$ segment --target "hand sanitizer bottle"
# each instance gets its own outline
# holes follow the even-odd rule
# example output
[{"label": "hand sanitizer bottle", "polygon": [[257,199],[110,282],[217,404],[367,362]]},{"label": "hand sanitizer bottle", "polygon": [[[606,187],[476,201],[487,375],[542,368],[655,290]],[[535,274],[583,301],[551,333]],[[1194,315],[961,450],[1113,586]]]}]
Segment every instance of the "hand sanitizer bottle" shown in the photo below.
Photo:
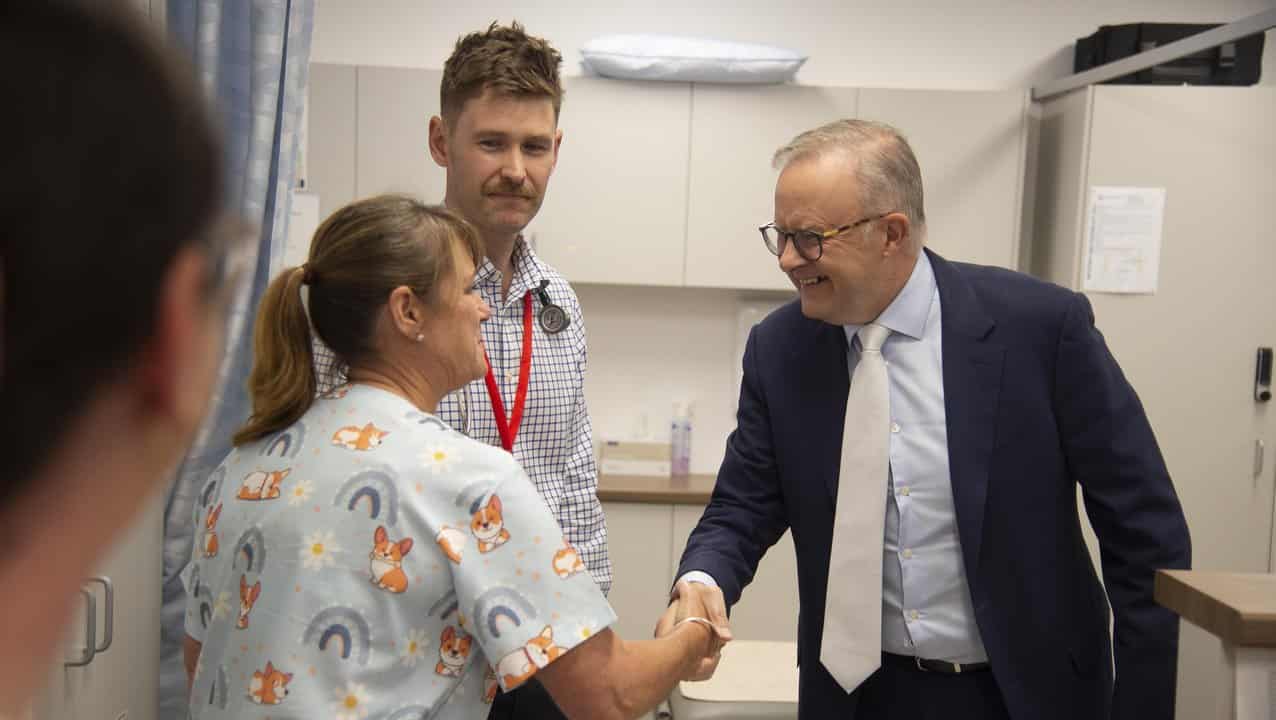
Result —
[{"label": "hand sanitizer bottle", "polygon": [[694,411],[692,402],[675,402],[671,427],[671,476],[677,478],[684,478],[688,476],[690,471],[691,439],[692,423]]}]

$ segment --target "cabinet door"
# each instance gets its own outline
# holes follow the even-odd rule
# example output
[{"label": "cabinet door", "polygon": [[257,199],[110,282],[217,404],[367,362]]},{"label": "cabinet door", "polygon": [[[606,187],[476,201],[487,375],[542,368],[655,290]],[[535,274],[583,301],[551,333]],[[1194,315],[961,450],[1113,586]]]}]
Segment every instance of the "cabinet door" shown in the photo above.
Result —
[{"label": "cabinet door", "polygon": [[859,117],[891,124],[903,132],[918,159],[922,171],[928,231],[927,245],[947,259],[1013,268],[1018,266],[1020,209],[1022,205],[1024,161],[1026,154],[1026,95],[1020,91],[1002,92],[862,89],[859,98]]},{"label": "cabinet door", "polygon": [[542,209],[529,228],[539,255],[573,282],[676,286],[683,283],[690,103],[690,85],[681,83],[649,83],[589,78],[565,78],[566,94],[559,123],[564,135],[559,157]]},{"label": "cabinet door", "polygon": [[355,198],[356,138],[356,70],[355,66],[315,63],[310,66],[310,82],[308,90],[306,169],[307,190],[319,195],[321,219]]},{"label": "cabinet door", "polygon": [[[94,644],[106,648],[108,626],[110,631],[110,647],[95,654],[91,662],[83,667],[64,667],[62,658],[55,660],[47,689],[34,708],[37,720],[73,720],[77,718],[126,718],[130,720],[156,720],[158,713],[158,692],[162,561],[159,547],[162,536],[163,495],[150,499],[135,523],[109,553],[97,570],[100,576],[109,578],[113,591],[112,613],[108,615],[107,593],[103,585],[86,581],[83,589],[92,594],[96,608]],[[86,620],[83,602],[78,602],[68,624],[65,658],[74,658],[86,640]]]},{"label": "cabinet door", "polygon": [[773,220],[776,172],[770,167],[773,153],[799,133],[837,119],[857,116],[858,91],[854,89],[803,87],[782,85],[757,87],[696,84],[693,89],[692,137],[687,225],[686,282],[689,286],[793,290],[792,284],[778,268],[777,259],[766,250],[757,228]]},{"label": "cabinet door", "polygon": [[639,640],[651,638],[657,621],[667,606],[673,580],[669,563],[672,532],[672,511],[670,505],[604,502],[608,534],[608,546],[613,568],[614,581],[608,598],[619,619],[613,629],[625,640]]},{"label": "cabinet door", "polygon": [[357,120],[355,197],[363,197],[388,192],[408,193],[427,203],[442,203],[445,191],[445,172],[433,161],[428,148],[429,119],[439,113],[439,94],[441,71],[399,68],[359,66],[357,70]]},{"label": "cabinet door", "polygon": [[[799,601],[797,585],[796,560],[791,534],[787,530],[777,543],[769,549],[762,559],[753,580],[744,590],[740,600],[730,613],[731,629],[736,640],[796,642]],[[675,573],[688,539],[705,509],[698,506],[676,506],[674,510],[672,567]]]}]

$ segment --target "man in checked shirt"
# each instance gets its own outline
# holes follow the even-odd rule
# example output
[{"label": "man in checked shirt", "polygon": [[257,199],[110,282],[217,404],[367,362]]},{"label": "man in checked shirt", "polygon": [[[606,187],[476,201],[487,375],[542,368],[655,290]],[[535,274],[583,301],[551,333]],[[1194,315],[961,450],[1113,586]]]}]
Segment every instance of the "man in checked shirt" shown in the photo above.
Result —
[{"label": "man in checked shirt", "polygon": [[[561,274],[538,259],[521,234],[539,210],[556,160],[563,133],[556,127],[563,94],[559,76],[561,55],[544,40],[527,35],[518,23],[508,27],[495,25],[460,38],[445,65],[441,86],[441,117],[432,117],[429,126],[429,149],[434,161],[446,169],[445,205],[458,212],[477,228],[485,243],[487,259],[477,270],[475,290],[493,311],[481,330],[504,414],[517,416],[521,361],[528,341],[533,349],[520,422],[500,430],[486,383],[478,381],[443,399],[437,414],[453,427],[478,440],[499,446],[513,434],[512,452],[534,483],[584,564],[604,593],[609,592],[612,576],[603,511],[597,496],[597,473],[583,388],[586,353],[585,331],[577,296]],[[513,693],[497,697],[488,720],[564,718],[544,688],[534,678]],[[558,305],[566,314],[566,328],[552,317],[541,318],[546,304]],[[335,367],[321,391],[341,380]],[[332,357],[322,350],[316,360],[321,366]],[[524,336],[525,322],[530,316],[531,338]]]}]

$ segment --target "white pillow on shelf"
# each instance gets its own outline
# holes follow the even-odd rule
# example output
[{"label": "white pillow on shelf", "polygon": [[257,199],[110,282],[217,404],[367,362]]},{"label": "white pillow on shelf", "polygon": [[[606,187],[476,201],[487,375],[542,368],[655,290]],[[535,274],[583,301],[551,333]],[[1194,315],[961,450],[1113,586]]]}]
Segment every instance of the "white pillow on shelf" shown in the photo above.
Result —
[{"label": "white pillow on shelf", "polygon": [[655,34],[622,34],[596,38],[582,48],[585,65],[600,76],[626,79],[718,83],[782,83],[790,80],[808,57],[793,50],[757,44]]}]

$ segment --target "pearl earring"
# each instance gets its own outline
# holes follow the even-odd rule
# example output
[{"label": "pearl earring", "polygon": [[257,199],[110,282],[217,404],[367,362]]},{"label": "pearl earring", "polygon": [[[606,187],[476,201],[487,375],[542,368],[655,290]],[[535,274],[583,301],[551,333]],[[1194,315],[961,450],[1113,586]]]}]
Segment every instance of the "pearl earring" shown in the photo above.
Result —
[{"label": "pearl earring", "polygon": [[424,334],[419,333],[416,337],[416,341],[419,342],[423,342],[425,338]]}]

